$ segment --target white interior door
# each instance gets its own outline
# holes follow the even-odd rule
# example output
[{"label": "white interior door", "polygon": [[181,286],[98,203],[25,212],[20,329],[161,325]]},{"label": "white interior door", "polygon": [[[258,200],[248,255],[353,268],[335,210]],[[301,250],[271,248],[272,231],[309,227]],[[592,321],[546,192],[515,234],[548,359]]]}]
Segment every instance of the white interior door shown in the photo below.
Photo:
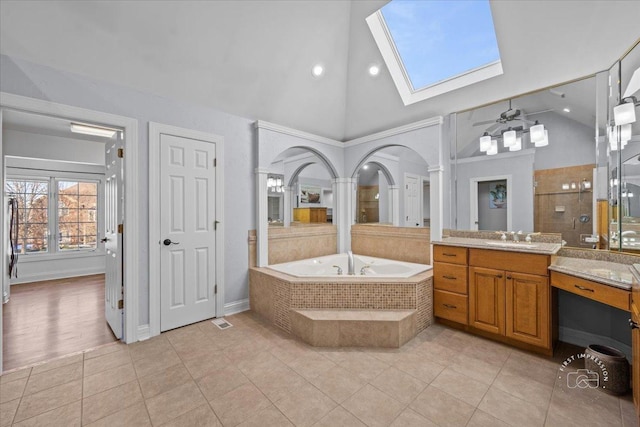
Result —
[{"label": "white interior door", "polygon": [[106,164],[105,179],[105,210],[104,221],[105,227],[103,241],[105,245],[106,256],[105,269],[105,317],[115,336],[121,340],[123,336],[123,251],[123,228],[124,208],[123,197],[124,193],[122,188],[123,164],[122,158],[123,148],[122,132],[116,132],[116,140],[105,143],[105,160]]},{"label": "white interior door", "polygon": [[208,142],[165,134],[160,134],[160,207],[161,251],[160,330],[164,331],[211,318],[216,316],[216,220],[216,199],[215,164],[216,144]]},{"label": "white interior door", "polygon": [[418,227],[422,226],[423,219],[421,217],[421,194],[422,190],[419,176],[410,174],[405,174],[405,225],[409,227]]}]

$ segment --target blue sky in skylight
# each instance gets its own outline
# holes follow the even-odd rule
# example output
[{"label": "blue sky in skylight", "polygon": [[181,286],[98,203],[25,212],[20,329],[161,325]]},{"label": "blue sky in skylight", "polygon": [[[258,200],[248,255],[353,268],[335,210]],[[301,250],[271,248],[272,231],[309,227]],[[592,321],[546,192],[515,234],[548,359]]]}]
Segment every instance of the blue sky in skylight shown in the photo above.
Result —
[{"label": "blue sky in skylight", "polygon": [[470,1],[456,0],[443,1],[435,0],[393,0],[381,9],[384,18],[414,89],[419,89],[496,61],[500,58],[490,7],[488,0],[474,0]]}]

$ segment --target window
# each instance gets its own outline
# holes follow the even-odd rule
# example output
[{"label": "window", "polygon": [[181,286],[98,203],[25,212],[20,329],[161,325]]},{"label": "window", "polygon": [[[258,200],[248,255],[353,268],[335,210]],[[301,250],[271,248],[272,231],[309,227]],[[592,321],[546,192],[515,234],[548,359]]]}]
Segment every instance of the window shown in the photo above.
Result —
[{"label": "window", "polygon": [[17,251],[22,254],[34,252],[48,252],[48,215],[49,181],[37,180],[28,180],[7,180],[5,184],[8,197],[17,199],[18,203],[18,220],[19,224],[18,233],[18,241],[15,242]]},{"label": "window", "polygon": [[[100,181],[92,180],[67,179],[58,177],[40,178],[14,178],[7,179],[5,191],[8,197],[13,197],[18,200],[19,224],[17,249],[21,254],[38,253],[68,253],[73,251],[92,250],[97,249],[98,233],[98,193]],[[48,215],[51,211],[55,215]]]}]

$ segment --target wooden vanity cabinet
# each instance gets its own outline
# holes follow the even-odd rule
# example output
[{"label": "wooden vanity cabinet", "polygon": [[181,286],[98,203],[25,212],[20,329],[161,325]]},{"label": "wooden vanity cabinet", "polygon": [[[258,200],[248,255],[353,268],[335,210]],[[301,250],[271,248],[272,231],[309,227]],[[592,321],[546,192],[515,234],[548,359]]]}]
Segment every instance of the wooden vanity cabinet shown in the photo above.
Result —
[{"label": "wooden vanity cabinet", "polygon": [[442,246],[435,245],[433,254],[434,264],[433,272],[434,270],[434,315],[440,318],[449,320],[461,324],[466,325],[468,316],[468,285],[467,248]]},{"label": "wooden vanity cabinet", "polygon": [[475,328],[500,335],[505,335],[505,272],[501,270],[470,266],[469,295],[470,300],[469,309],[469,324]]},{"label": "wooden vanity cabinet", "polygon": [[631,313],[632,329],[632,378],[633,400],[636,411],[636,415],[640,422],[640,329],[637,327],[640,326],[640,284],[635,279],[632,286],[630,309]]}]

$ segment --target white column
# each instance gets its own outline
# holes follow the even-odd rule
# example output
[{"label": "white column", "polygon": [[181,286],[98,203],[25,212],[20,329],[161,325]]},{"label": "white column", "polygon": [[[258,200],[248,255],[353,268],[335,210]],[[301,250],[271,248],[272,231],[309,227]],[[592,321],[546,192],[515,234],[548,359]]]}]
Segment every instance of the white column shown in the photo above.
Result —
[{"label": "white column", "polygon": [[355,180],[352,178],[338,178],[333,181],[332,186],[335,190],[334,201],[335,205],[334,210],[334,224],[337,224],[338,232],[338,252],[343,253],[351,249],[351,243],[350,230],[351,226],[354,222],[354,197],[353,199]]},{"label": "white column", "polygon": [[438,241],[442,239],[442,227],[444,216],[443,182],[444,170],[442,166],[439,165],[429,168],[430,184],[430,223],[431,225],[430,229],[431,241]]},{"label": "white column", "polygon": [[264,267],[268,265],[268,206],[267,183],[268,171],[265,169],[255,168],[256,182],[256,192],[257,196],[256,205],[256,235],[257,239],[256,244],[256,261],[257,267]]},{"label": "white column", "polygon": [[399,186],[395,185],[389,185],[389,197],[390,201],[389,206],[389,213],[390,221],[393,226],[399,227],[401,223],[400,220],[400,195]]},{"label": "white column", "polygon": [[283,224],[284,227],[289,227],[291,223],[292,217],[292,187],[284,187],[284,191]]}]

